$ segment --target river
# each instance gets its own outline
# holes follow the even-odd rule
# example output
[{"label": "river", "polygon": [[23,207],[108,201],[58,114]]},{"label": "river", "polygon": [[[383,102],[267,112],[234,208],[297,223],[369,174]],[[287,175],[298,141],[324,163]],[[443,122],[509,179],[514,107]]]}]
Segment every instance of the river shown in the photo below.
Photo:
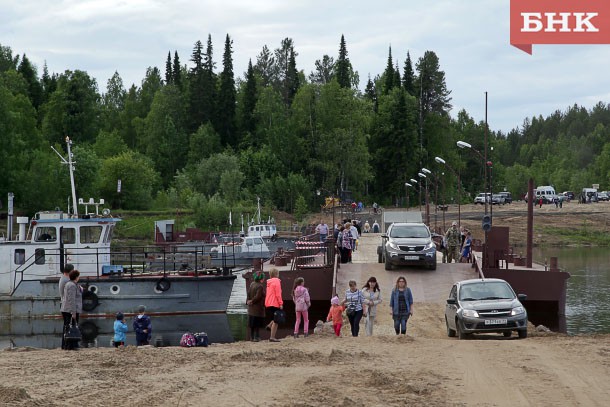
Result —
[{"label": "river", "polygon": [[549,261],[549,257],[558,257],[558,267],[563,271],[569,272],[571,276],[567,285],[566,308],[566,325],[568,334],[597,333],[610,333],[610,249],[603,247],[572,247],[568,248],[548,247],[534,248],[534,261],[544,264],[545,260]]}]

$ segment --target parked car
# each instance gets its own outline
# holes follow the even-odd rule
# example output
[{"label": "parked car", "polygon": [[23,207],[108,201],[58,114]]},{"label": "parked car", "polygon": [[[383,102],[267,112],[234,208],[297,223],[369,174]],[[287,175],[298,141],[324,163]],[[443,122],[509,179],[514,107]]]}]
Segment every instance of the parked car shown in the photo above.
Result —
[{"label": "parked car", "polygon": [[489,193],[480,193],[475,197],[474,202],[474,204],[479,204],[484,205],[486,202],[489,203],[491,202],[491,194]]},{"label": "parked car", "polygon": [[609,201],[610,199],[610,193],[607,191],[602,191],[598,193],[598,201]]},{"label": "parked car", "polygon": [[522,294],[516,295],[513,289],[505,280],[497,279],[472,279],[458,282],[453,285],[446,302],[445,318],[447,333],[449,337],[457,336],[461,339],[465,339],[471,333],[501,333],[506,337],[510,337],[513,331],[517,331],[519,338],[527,338],[527,313],[521,302],[526,300],[526,295]]},{"label": "parked car", "polygon": [[502,205],[506,204],[506,201],[504,196],[500,194],[493,194],[492,197],[492,205]]},{"label": "parked car", "polygon": [[567,198],[568,201],[575,199],[575,195],[574,192],[570,191],[565,191],[560,195],[562,195]]},{"label": "parked car", "polygon": [[424,223],[392,223],[388,228],[387,232],[381,235],[382,239],[382,244],[378,248],[378,259],[379,263],[385,263],[385,270],[391,270],[394,266],[405,265],[410,265],[425,266],[432,270],[436,270],[436,247],[429,229]]},{"label": "parked car", "polygon": [[499,194],[503,196],[504,196],[505,202],[509,204],[512,203],[512,196],[510,192],[500,192]]}]

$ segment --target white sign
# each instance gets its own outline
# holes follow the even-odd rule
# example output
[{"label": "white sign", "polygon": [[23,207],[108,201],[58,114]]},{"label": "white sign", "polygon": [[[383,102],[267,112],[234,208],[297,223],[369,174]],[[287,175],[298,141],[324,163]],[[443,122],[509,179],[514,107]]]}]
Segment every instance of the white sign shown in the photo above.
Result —
[{"label": "white sign", "polygon": [[599,184],[592,184],[592,188],[597,189],[599,189]]},{"label": "white sign", "polygon": [[117,193],[120,193],[121,191],[121,179],[118,179],[117,184]]}]

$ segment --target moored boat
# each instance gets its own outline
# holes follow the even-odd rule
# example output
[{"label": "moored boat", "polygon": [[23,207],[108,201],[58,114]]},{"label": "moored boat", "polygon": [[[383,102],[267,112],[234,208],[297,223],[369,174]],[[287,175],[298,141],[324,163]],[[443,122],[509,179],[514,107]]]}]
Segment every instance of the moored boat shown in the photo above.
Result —
[{"label": "moored boat", "polygon": [[[179,261],[163,248],[149,247],[111,248],[112,238],[116,225],[122,219],[111,216],[108,209],[99,210],[104,201],[77,201],[74,183],[71,141],[67,138],[68,160],[62,159],[69,166],[72,189],[72,210],[39,212],[31,221],[24,217],[16,218],[20,229],[15,239],[12,235],[12,203],[9,198],[8,238],[0,242],[0,318],[41,318],[59,314],[60,304],[58,283],[64,264],[71,263],[81,274],[79,283],[83,288],[83,316],[111,316],[119,312],[132,312],[140,304],[146,305],[148,314],[216,313],[226,311],[235,276],[217,269],[210,269],[207,262],[195,252],[190,255],[194,262]],[[85,213],[79,216],[78,205],[85,206]],[[163,259],[153,267],[153,259]],[[88,206],[95,206],[95,212],[89,212]]]}]

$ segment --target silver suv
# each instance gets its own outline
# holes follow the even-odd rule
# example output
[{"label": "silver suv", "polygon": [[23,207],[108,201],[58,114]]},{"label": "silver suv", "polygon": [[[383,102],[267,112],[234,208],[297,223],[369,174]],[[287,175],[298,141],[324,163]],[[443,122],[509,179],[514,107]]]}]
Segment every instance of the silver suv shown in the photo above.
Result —
[{"label": "silver suv", "polygon": [[475,197],[474,202],[475,205],[478,204],[484,205],[486,201],[489,203],[491,202],[491,194],[489,193],[480,193]]},{"label": "silver suv", "polygon": [[432,270],[436,270],[436,246],[432,239],[431,233],[426,225],[422,223],[392,223],[388,228],[386,233],[381,235],[382,239],[382,245],[378,247],[378,259],[379,263],[385,263],[385,270],[391,270],[394,266],[405,265],[412,265],[425,266]]},{"label": "silver suv", "polygon": [[523,294],[516,295],[512,288],[506,281],[499,279],[472,279],[458,282],[451,288],[445,311],[445,319],[448,337],[453,337],[457,335],[460,339],[465,339],[471,333],[501,333],[506,337],[510,337],[513,330],[518,332],[518,338],[527,338],[527,313],[521,302],[528,298]]}]

